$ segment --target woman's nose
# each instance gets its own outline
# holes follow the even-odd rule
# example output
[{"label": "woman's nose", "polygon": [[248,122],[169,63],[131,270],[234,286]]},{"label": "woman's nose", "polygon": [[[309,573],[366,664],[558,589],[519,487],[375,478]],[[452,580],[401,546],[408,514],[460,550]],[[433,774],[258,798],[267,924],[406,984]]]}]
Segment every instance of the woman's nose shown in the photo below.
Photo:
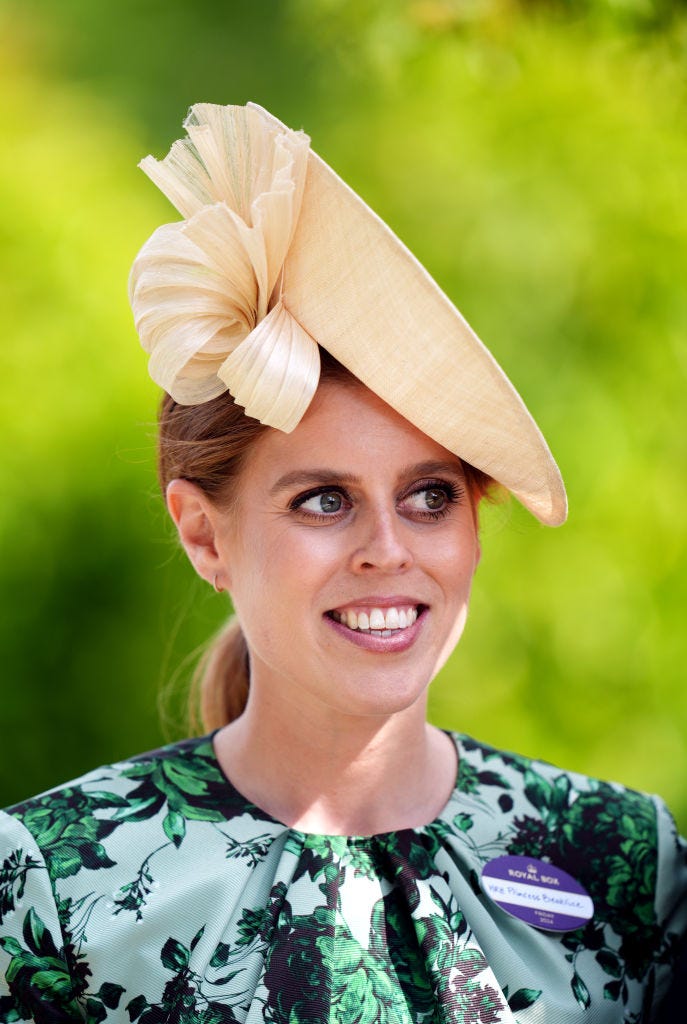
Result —
[{"label": "woman's nose", "polygon": [[414,558],[406,535],[407,525],[402,522],[395,511],[371,512],[363,517],[360,526],[361,535],[359,539],[359,545],[353,553],[353,568],[356,572],[376,570],[384,572],[403,572],[412,565]]}]

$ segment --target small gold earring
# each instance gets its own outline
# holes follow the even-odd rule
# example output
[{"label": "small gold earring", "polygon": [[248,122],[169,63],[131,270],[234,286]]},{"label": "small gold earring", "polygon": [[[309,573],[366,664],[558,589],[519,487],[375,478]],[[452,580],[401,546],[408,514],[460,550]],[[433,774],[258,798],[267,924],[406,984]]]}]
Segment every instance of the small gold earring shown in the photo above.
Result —
[{"label": "small gold earring", "polygon": [[213,588],[216,593],[221,593],[224,588],[220,585],[218,585],[218,575],[219,574],[215,573],[213,579]]}]

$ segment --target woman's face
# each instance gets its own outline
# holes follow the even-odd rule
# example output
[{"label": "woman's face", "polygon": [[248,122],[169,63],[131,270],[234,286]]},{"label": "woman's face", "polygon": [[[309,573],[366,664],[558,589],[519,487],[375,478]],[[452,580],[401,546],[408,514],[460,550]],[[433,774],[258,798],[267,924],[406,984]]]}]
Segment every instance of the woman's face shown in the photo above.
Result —
[{"label": "woman's face", "polygon": [[232,510],[216,510],[215,543],[222,581],[227,583],[251,653],[251,687],[277,700],[354,715],[385,715],[423,704],[428,684],[459,638],[466,618],[471,584],[479,556],[475,514],[459,459],[419,431],[363,386],[323,384],[302,421],[290,435],[272,429],[261,436],[238,480]]}]

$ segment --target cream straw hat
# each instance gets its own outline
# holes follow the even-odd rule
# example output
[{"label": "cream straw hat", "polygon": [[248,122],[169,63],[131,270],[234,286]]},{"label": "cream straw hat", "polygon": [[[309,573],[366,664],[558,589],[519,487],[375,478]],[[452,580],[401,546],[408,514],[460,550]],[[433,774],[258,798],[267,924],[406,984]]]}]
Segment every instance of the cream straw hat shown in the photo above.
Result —
[{"label": "cream straw hat", "polygon": [[558,525],[566,519],[566,496],[560,473],[541,433],[510,381],[449,299],[392,231],[309,147],[308,136],[288,129],[262,108],[196,104],[185,122],[188,138],[175,142],[163,162],[147,156],[140,166],[186,219],[157,229],[135,258],[130,277],[130,298],[141,342],[150,355],[150,376],[180,404],[200,404],[228,390],[249,415],[283,431],[291,431],[302,418],[318,385],[320,344],[375,393],[426,434],[509,489],[543,524]]}]

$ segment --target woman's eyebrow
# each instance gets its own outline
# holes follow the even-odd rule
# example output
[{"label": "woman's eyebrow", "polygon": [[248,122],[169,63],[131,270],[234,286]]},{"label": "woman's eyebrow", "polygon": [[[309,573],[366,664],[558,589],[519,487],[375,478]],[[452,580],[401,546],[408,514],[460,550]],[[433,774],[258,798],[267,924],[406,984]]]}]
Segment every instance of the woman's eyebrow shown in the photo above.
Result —
[{"label": "woman's eyebrow", "polygon": [[[360,484],[361,478],[354,474],[338,471],[332,468],[315,468],[311,469],[295,470],[281,476],[270,489],[269,494],[273,495],[285,489],[293,487],[341,484],[347,486],[354,486]],[[399,481],[405,481],[430,476],[443,475],[462,476],[463,472],[460,461],[456,459],[455,461],[443,460],[430,460],[404,467],[399,475]]]},{"label": "woman's eyebrow", "polygon": [[457,457],[452,460],[430,460],[405,467],[400,475],[401,479],[408,479],[431,476],[451,475],[454,476],[464,476],[464,471],[460,461]]},{"label": "woman's eyebrow", "polygon": [[295,470],[280,477],[270,489],[269,494],[273,495],[280,491],[293,486],[311,486],[321,484],[332,484],[336,483],[348,485],[354,485],[360,482],[360,477],[350,473],[340,472],[334,469],[324,468],[316,468],[304,470]]}]

